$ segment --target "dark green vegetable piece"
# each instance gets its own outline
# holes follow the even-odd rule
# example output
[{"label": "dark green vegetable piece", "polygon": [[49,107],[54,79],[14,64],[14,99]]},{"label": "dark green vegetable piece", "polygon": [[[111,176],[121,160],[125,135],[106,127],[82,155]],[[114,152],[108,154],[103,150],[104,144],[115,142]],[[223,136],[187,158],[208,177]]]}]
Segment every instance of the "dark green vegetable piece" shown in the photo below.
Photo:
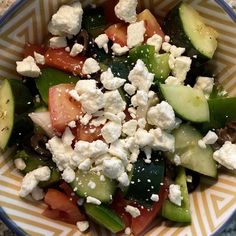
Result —
[{"label": "dark green vegetable piece", "polygon": [[24,161],[26,165],[26,167],[25,169],[21,171],[24,175],[40,167],[45,166],[49,166],[51,170],[51,176],[49,180],[40,182],[39,185],[41,187],[48,187],[55,184],[59,182],[61,178],[59,170],[57,169],[55,164],[51,159],[45,160],[41,158],[42,157],[34,153],[28,153],[24,150],[19,150],[14,157],[14,159],[22,158]]},{"label": "dark green vegetable piece", "polygon": [[55,85],[63,83],[69,83],[76,84],[76,83],[79,79],[79,77],[76,77],[72,75],[64,73],[64,72],[55,69],[49,68],[43,68],[45,69],[41,69],[42,74],[36,79],[36,85],[43,100],[47,105],[48,103],[48,94],[49,88]]},{"label": "dark green vegetable piece", "polygon": [[188,188],[187,190],[186,177],[185,170],[183,167],[179,167],[177,176],[175,180],[175,184],[180,185],[181,194],[182,198],[183,198],[181,202],[181,206],[178,206],[170,201],[169,199],[165,200],[165,201],[162,207],[162,216],[172,221],[174,221],[182,223],[190,223],[191,221],[191,217],[189,201]]},{"label": "dark green vegetable piece", "polygon": [[139,59],[141,59],[144,63],[150,72],[154,74],[155,76],[155,81],[153,82],[164,82],[169,75],[170,73],[170,69],[168,61],[169,61],[169,55],[168,53],[160,54],[156,55],[154,46],[148,45],[140,45],[131,50],[130,51],[129,56],[129,60],[134,63]]},{"label": "dark green vegetable piece", "polygon": [[175,6],[167,15],[164,21],[163,29],[166,34],[170,36],[172,44],[177,46],[186,48],[185,54],[190,57],[197,56],[197,61],[204,61],[208,60],[212,58],[217,47],[217,32],[210,27],[206,26],[202,18],[195,9],[194,9],[188,4],[184,2],[181,2]]},{"label": "dark green vegetable piece", "polygon": [[143,158],[146,158],[145,154],[143,153],[142,152],[138,159],[134,164],[134,165],[131,176],[131,181],[129,186],[127,190],[125,190],[126,194],[124,198],[136,201],[143,205],[150,206],[154,203],[151,199],[151,195],[154,194],[158,194],[160,190],[161,184],[162,183],[163,183],[165,164],[162,156],[161,153],[156,152],[151,155],[153,155],[152,162],[150,163],[146,163]]},{"label": "dark green vegetable piece", "polygon": [[106,206],[104,205],[97,205],[86,203],[85,202],[84,206],[86,214],[93,220],[104,227],[109,230],[113,233],[117,233],[121,231],[125,228],[125,225],[122,219],[112,210]]}]

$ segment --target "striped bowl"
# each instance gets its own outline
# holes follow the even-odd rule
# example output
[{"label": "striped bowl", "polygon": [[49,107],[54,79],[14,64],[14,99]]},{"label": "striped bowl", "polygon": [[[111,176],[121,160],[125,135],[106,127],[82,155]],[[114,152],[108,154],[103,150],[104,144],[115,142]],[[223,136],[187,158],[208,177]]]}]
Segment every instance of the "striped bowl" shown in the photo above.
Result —
[{"label": "striped bowl", "polygon": [[[225,225],[230,222],[236,211],[236,181],[235,174],[220,172],[218,182],[206,177],[202,177],[200,186],[190,197],[192,217],[192,225],[186,226],[157,219],[154,223],[152,228],[145,234],[148,236],[155,236],[194,235],[199,236],[214,235],[218,235]],[[18,76],[15,70],[15,61],[22,59],[22,53],[25,42],[38,43],[42,42],[47,34],[47,23],[53,13],[57,10],[59,6],[70,1],[66,0],[23,0],[15,2],[11,8],[0,18],[0,77],[17,78]],[[0,218],[13,230],[19,235],[48,236],[52,235],[57,236],[82,235],[75,226],[45,218],[41,214],[45,208],[44,204],[40,202],[34,202],[31,198],[23,199],[19,198],[18,194],[22,177],[16,170],[10,157],[14,150],[9,150],[0,157]],[[215,28],[219,33],[219,46],[214,59],[216,64],[216,76],[231,96],[236,96],[236,16],[232,9],[222,0],[194,0],[189,1],[197,11],[198,10],[206,20],[207,24]],[[178,1],[170,0],[140,0],[139,8],[148,8],[155,12],[162,18],[166,13]],[[111,235],[107,231],[91,223],[90,231],[86,235]],[[100,0],[94,0],[95,3],[103,2]]]}]

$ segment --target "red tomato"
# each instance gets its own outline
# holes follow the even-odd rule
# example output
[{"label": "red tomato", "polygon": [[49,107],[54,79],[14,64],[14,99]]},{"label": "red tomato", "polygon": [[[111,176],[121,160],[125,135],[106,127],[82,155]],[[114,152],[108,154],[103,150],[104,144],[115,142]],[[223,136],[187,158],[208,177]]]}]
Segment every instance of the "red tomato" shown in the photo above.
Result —
[{"label": "red tomato", "polygon": [[76,222],[85,220],[85,216],[81,213],[77,205],[73,203],[67,195],[55,189],[48,189],[48,190],[45,196],[44,200],[48,207],[43,213],[44,216],[57,220],[59,220],[72,224],[76,224]]},{"label": "red tomato", "polygon": [[105,30],[105,32],[109,39],[116,43],[120,44],[122,46],[126,46],[127,44],[127,24],[123,23],[117,23],[112,25]]},{"label": "red tomato", "polygon": [[52,67],[71,73],[75,75],[83,75],[82,72],[82,68],[83,64],[86,59],[86,57],[79,55],[75,57],[71,57],[68,51],[67,53],[64,48],[58,49],[54,49],[50,48],[46,51],[45,56],[45,63],[47,66]]},{"label": "red tomato", "polygon": [[63,190],[64,193],[69,197],[72,202],[72,203],[77,204],[77,202],[79,199],[80,198],[76,195],[75,194],[70,186],[64,181],[59,185],[59,187],[62,191]]},{"label": "red tomato", "polygon": [[44,45],[34,44],[28,43],[25,45],[24,52],[24,57],[26,57],[30,56],[34,57],[34,52],[40,53],[40,54],[44,55],[47,49],[46,48]]},{"label": "red tomato", "polygon": [[[122,195],[118,194],[111,205],[112,209],[114,209],[117,214],[123,219],[126,225],[126,227],[130,227],[132,231],[135,236],[141,235],[148,227],[156,217],[162,206],[164,201],[166,198],[168,193],[167,186],[165,183],[161,188],[159,194],[159,201],[153,204],[152,208],[147,209],[131,201],[124,199]],[[131,205],[138,208],[140,211],[140,216],[133,218],[130,216],[131,215],[124,210],[127,205]]]},{"label": "red tomato", "polygon": [[102,6],[103,6],[105,16],[106,20],[109,24],[113,24],[118,22],[120,21],[116,16],[114,9],[116,5],[118,2],[118,0],[108,0],[104,2]]},{"label": "red tomato", "polygon": [[102,126],[95,127],[95,126],[90,125],[86,125],[78,124],[76,129],[76,138],[77,142],[79,140],[90,142],[97,141],[95,140],[101,139],[101,130]]},{"label": "red tomato", "polygon": [[74,85],[70,84],[60,84],[54,86],[49,89],[49,97],[48,101],[49,105],[49,110],[51,118],[53,129],[59,133],[62,133],[65,129],[67,125],[70,121],[76,120],[83,113],[81,108],[81,104],[72,99],[68,92],[69,91],[74,88]]},{"label": "red tomato", "polygon": [[165,199],[166,199],[168,192],[166,185],[163,185],[160,190],[159,195],[159,201],[153,204],[152,208],[151,209],[143,208],[134,204],[134,206],[139,208],[141,215],[135,218],[132,218],[131,228],[134,235],[141,235],[148,227],[156,217],[162,206]]},{"label": "red tomato", "polygon": [[165,34],[163,32],[158,22],[157,21],[155,16],[147,9],[145,9],[145,10],[138,14],[137,16],[137,20],[139,21],[144,20],[146,29],[145,37],[146,39],[154,35],[154,34],[158,34],[159,35],[164,39]]}]

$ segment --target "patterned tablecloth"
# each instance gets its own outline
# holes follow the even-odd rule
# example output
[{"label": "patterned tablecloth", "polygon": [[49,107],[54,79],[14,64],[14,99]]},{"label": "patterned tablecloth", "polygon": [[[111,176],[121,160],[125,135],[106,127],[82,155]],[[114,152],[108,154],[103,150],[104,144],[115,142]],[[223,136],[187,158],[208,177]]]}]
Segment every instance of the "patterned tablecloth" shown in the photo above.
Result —
[{"label": "patterned tablecloth", "polygon": [[[223,236],[235,236],[236,234],[236,219],[234,219],[232,223],[219,235]],[[10,231],[12,230],[10,230],[6,227],[2,221],[0,221],[0,236],[15,236],[15,234]],[[0,0],[0,14],[6,10],[15,0]],[[236,8],[236,0],[226,0],[232,7]]]}]

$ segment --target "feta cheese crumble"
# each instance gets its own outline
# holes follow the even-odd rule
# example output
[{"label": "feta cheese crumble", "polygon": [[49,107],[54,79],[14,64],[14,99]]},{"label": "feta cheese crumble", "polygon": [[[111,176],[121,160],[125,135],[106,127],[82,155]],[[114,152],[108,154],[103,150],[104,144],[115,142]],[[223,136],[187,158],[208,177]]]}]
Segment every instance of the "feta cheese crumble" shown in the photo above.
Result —
[{"label": "feta cheese crumble", "polygon": [[65,182],[69,183],[73,182],[75,178],[75,174],[74,170],[69,167],[68,167],[63,171],[62,175],[62,179],[66,181]]},{"label": "feta cheese crumble", "polygon": [[85,74],[92,74],[98,72],[100,69],[99,63],[96,60],[92,58],[87,58],[89,59],[86,59],[83,65],[82,69],[82,73]]},{"label": "feta cheese crumble", "polygon": [[74,57],[81,53],[83,50],[84,46],[80,44],[76,43],[75,43],[72,48],[70,52],[70,56]]},{"label": "feta cheese crumble", "polygon": [[87,221],[78,221],[76,224],[76,225],[80,232],[85,232],[89,227],[89,222]]},{"label": "feta cheese crumble", "polygon": [[67,45],[67,41],[65,37],[53,37],[49,40],[49,44],[50,48],[56,49],[59,48],[65,48]]},{"label": "feta cheese crumble", "polygon": [[155,47],[155,52],[158,53],[159,53],[160,50],[162,45],[162,37],[160,35],[156,34],[153,35],[153,36],[147,39],[147,44]]},{"label": "feta cheese crumble", "polygon": [[139,209],[130,205],[128,205],[125,207],[125,211],[127,212],[134,218],[138,217],[140,214],[140,213]]},{"label": "feta cheese crumble", "polygon": [[109,39],[107,35],[106,34],[102,34],[100,35],[95,38],[95,42],[99,48],[103,48],[106,53],[108,53],[108,45]]},{"label": "feta cheese crumble", "polygon": [[33,57],[32,56],[28,56],[21,61],[17,61],[16,64],[17,64],[16,71],[20,74],[27,77],[37,78],[41,73],[40,69],[37,65]]},{"label": "feta cheese crumble", "polygon": [[34,52],[34,57],[37,64],[39,64],[44,65],[45,63],[45,59],[44,55],[42,55],[36,52]]},{"label": "feta cheese crumble", "polygon": [[138,3],[138,1],[136,0],[119,0],[118,4],[117,4],[114,9],[117,17],[118,18],[128,23],[133,23],[135,22],[137,17],[136,16],[136,10]]},{"label": "feta cheese crumble", "polygon": [[171,202],[178,206],[181,206],[181,202],[183,198],[182,198],[181,194],[180,185],[172,184],[169,187],[169,192],[168,197]]},{"label": "feta cheese crumble", "polygon": [[213,153],[213,158],[219,163],[223,166],[231,170],[236,170],[236,144],[232,144],[231,142],[227,141],[226,141],[222,147],[218,150]]},{"label": "feta cheese crumble", "polygon": [[151,196],[151,200],[155,202],[158,202],[159,200],[159,195],[157,194],[152,194]]},{"label": "feta cheese crumble", "polygon": [[123,46],[123,48],[120,44],[114,43],[111,48],[114,54],[118,56],[121,56],[125,54],[129,51],[129,48],[127,46]]},{"label": "feta cheese crumble", "polygon": [[86,202],[89,203],[91,203],[95,205],[100,205],[101,203],[101,201],[96,198],[89,196],[86,198]]},{"label": "feta cheese crumble", "polygon": [[14,160],[14,163],[17,169],[20,170],[24,170],[26,167],[26,165],[23,159],[22,158],[18,158]]},{"label": "feta cheese crumble", "polygon": [[198,141],[199,148],[200,147],[204,149],[206,148],[206,144],[214,144],[218,139],[218,137],[216,133],[212,131],[209,131],[203,138]]},{"label": "feta cheese crumble", "polygon": [[202,90],[206,97],[207,98],[209,97],[213,89],[214,83],[214,78],[208,77],[199,76],[198,78],[197,76],[196,82],[194,86],[194,88]]},{"label": "feta cheese crumble", "polygon": [[146,30],[145,26],[144,21],[138,21],[140,22],[133,23],[128,26],[127,31],[127,44],[128,48],[132,48],[141,44],[144,40],[144,35]]},{"label": "feta cheese crumble", "polygon": [[114,142],[120,137],[122,128],[121,126],[122,125],[112,121],[110,121],[108,122],[107,122],[101,130],[101,134],[104,139],[107,143],[112,143]]}]

